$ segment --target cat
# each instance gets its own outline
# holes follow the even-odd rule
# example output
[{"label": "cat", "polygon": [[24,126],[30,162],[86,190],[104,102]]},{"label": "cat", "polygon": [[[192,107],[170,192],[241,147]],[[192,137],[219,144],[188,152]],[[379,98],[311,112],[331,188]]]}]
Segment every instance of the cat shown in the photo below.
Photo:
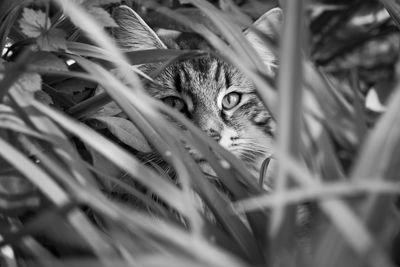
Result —
[{"label": "cat", "polygon": [[[254,86],[250,80],[236,68],[213,55],[208,54],[203,56],[180,61],[169,66],[155,78],[156,83],[152,83],[146,88],[149,94],[186,115],[191,121],[231,153],[244,162],[251,172],[258,177],[262,162],[267,158],[272,156],[272,146],[276,129],[276,123],[256,94]],[[127,6],[119,6],[113,10],[113,18],[119,26],[113,29],[112,33],[121,49],[128,51],[155,49],[165,49],[169,47],[184,49],[193,49],[204,48],[204,42],[195,37],[176,41],[163,41],[143,20],[140,16]],[[282,11],[278,7],[267,12],[256,21],[253,26],[271,38],[275,39],[282,20]],[[272,74],[277,62],[276,58],[254,31],[248,30],[243,33],[260,56],[268,70]],[[195,150],[189,150],[199,164],[204,161]],[[153,70],[158,66],[148,65],[143,68],[147,73]]]}]

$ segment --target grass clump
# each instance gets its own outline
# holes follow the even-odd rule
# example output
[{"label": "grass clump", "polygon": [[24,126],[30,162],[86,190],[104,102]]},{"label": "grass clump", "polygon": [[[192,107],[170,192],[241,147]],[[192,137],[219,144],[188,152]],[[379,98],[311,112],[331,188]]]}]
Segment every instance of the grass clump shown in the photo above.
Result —
[{"label": "grass clump", "polygon": [[[277,40],[263,39],[279,58],[278,76],[272,77],[242,33],[256,18],[277,4],[273,1],[122,1],[137,10],[152,28],[170,29],[199,36],[213,47],[213,51],[158,49],[122,53],[109,33],[116,24],[109,12],[122,2],[117,0],[91,1],[19,1],[3,0],[0,4],[0,48],[3,52],[0,64],[0,180],[1,264],[5,266],[73,265],[222,266],[395,266],[399,253],[396,197],[400,190],[398,181],[400,137],[398,74],[398,26],[400,6],[389,1],[353,1],[331,4],[325,2],[282,1],[284,25]],[[145,88],[162,69],[179,60],[201,56],[205,53],[213,53],[234,65],[252,80],[260,98],[277,121],[279,128],[274,156],[278,169],[274,190],[266,192],[245,165],[202,132],[180,113],[148,96]],[[203,154],[216,173],[216,177],[207,176],[190,156],[182,143],[190,143]],[[151,74],[141,72],[140,64],[161,63],[162,67]],[[369,98],[376,93],[385,107],[371,107]],[[165,119],[165,114],[188,130],[183,131]]]}]

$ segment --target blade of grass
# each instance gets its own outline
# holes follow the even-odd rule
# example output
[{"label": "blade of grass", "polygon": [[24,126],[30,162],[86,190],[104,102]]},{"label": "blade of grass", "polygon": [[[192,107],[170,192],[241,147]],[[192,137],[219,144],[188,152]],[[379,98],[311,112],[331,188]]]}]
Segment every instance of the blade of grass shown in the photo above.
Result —
[{"label": "blade of grass", "polygon": [[[260,71],[262,73],[265,71],[266,67],[254,49],[247,40],[242,34],[240,29],[231,21],[227,21],[226,18],[224,19],[223,13],[218,10],[215,6],[208,2],[200,0],[188,0],[190,2],[204,12],[219,30],[221,34],[225,37],[232,46],[235,51],[244,62],[241,63],[250,66],[254,66],[256,70]],[[243,63],[247,61],[247,64]]]},{"label": "blade of grass", "polygon": [[[231,254],[229,254],[214,246],[204,239],[196,238],[177,228],[172,227],[161,221],[157,221],[153,218],[147,218],[138,213],[127,212],[122,209],[110,206],[110,207],[117,216],[116,220],[122,222],[125,226],[127,221],[130,223],[126,226],[134,231],[145,231],[149,234],[158,238],[166,240],[166,244],[168,248],[172,248],[175,246],[192,257],[194,257],[197,261],[201,261],[206,266],[246,266],[246,264]],[[98,199],[96,202],[86,202],[100,212],[104,214],[104,207],[101,207]],[[177,255],[182,255],[178,250]]]},{"label": "blade of grass", "polygon": [[[1,35],[0,44],[0,51],[2,52],[5,47],[7,39],[7,37],[13,37],[9,35],[12,30],[13,26],[18,18],[18,15],[21,7],[24,0],[15,0],[17,1],[9,0],[3,0],[0,4],[0,21],[2,21],[1,25],[0,26],[0,37]],[[17,40],[12,40],[15,41]]]},{"label": "blade of grass", "polygon": [[[128,73],[128,70],[133,70],[136,72],[141,73],[140,71],[133,67],[129,65],[128,61],[121,52],[113,41],[105,32],[101,26],[97,23],[95,19],[90,15],[81,7],[75,3],[70,1],[62,0],[52,0],[57,4],[63,9],[65,15],[67,15],[73,23],[85,33],[91,39],[101,48],[105,50],[110,55],[112,55],[113,61],[117,69],[120,69],[124,73]],[[127,80],[130,84],[135,85],[134,88],[138,90],[142,90],[141,83],[137,75],[127,75]]]},{"label": "blade of grass", "polygon": [[[78,198],[94,208],[95,209],[99,207],[100,207],[100,212],[101,210],[104,214],[104,206],[97,204],[100,203],[98,198],[100,197],[99,193],[94,191],[90,188],[84,188],[80,186],[69,183],[69,184],[75,193]],[[120,214],[119,214],[119,218],[124,224],[125,226],[126,221],[123,221],[127,218],[124,215],[122,219]],[[70,179],[64,179],[65,182],[69,181],[73,181]],[[124,214],[127,214],[127,211],[123,211]],[[149,232],[154,233],[154,229]],[[144,225],[148,226],[147,223]],[[96,203],[95,205],[92,203]],[[169,233],[168,230],[167,233]]]},{"label": "blade of grass", "polygon": [[287,205],[290,204],[299,204],[314,200],[323,200],[329,198],[357,197],[361,195],[375,194],[384,195],[395,195],[400,193],[400,187],[399,183],[378,181],[363,181],[361,182],[338,182],[324,183],[311,187],[290,189],[283,193],[273,192],[260,196],[250,198],[235,202],[233,205],[235,211],[241,213],[266,208],[271,208],[275,206],[277,202],[282,202]]},{"label": "blade of grass", "polygon": [[[33,233],[40,232],[45,235],[50,231],[56,231],[63,227],[57,226],[56,222],[60,223],[59,219],[61,214],[64,214],[70,220],[75,232],[68,228],[69,234],[75,238],[74,243],[76,239],[85,244],[78,243],[80,247],[87,249],[85,241],[89,242],[93,250],[99,258],[99,262],[106,266],[107,266],[108,261],[107,257],[116,253],[110,253],[110,245],[105,242],[104,238],[98,239],[99,234],[96,228],[88,222],[86,217],[82,213],[81,211],[75,209],[77,205],[74,203],[66,204],[68,205],[56,207],[41,213],[27,223],[19,230],[4,234],[4,241],[0,242],[0,246],[7,244],[15,245],[19,243],[21,239],[23,243]],[[58,242],[54,236],[49,236],[50,240]],[[46,252],[44,251],[35,251],[38,252]],[[97,243],[92,242],[97,240]]]},{"label": "blade of grass", "polygon": [[[66,215],[68,220],[71,224],[76,232],[78,232],[83,239],[90,247],[99,258],[102,263],[107,264],[107,256],[114,253],[111,248],[100,235],[100,234],[87,219],[80,210],[73,210]],[[63,181],[62,180],[68,184],[74,181],[74,177],[70,175],[63,165],[58,162],[55,157],[51,158],[40,151],[36,145],[27,138],[22,137],[21,136],[20,140],[23,146],[29,147],[30,151],[34,152],[35,155],[40,162],[41,166],[44,166],[48,172],[53,176],[51,177],[57,177],[59,181]]]},{"label": "blade of grass", "polygon": [[[109,82],[114,81],[116,86],[120,86],[118,81],[116,81],[114,77],[100,68],[99,66],[95,66],[91,63],[87,61],[80,58],[75,57],[74,59],[82,65],[88,71],[99,77],[99,79],[106,78],[107,82],[100,81],[100,83],[104,85],[106,89]],[[130,106],[126,103],[124,103],[125,99],[126,98],[122,98],[110,89],[108,92],[118,99],[118,102],[122,104],[128,115],[132,115],[136,113],[129,111],[132,110],[132,106]],[[157,102],[145,95],[140,96],[147,99],[148,103],[156,103],[152,108],[156,108],[160,106],[159,102]],[[162,148],[163,154],[172,154],[173,149],[170,147],[168,148]],[[131,99],[134,104],[138,101],[137,97]],[[180,161],[176,161],[176,166],[181,165]],[[136,122],[138,118],[132,117],[132,120]],[[176,159],[179,159],[178,154],[179,153],[175,153]],[[151,121],[151,117],[147,117],[148,120]],[[157,121],[158,125],[162,121]],[[153,140],[149,138],[149,141],[153,141]],[[193,128],[195,126],[190,126]],[[185,157],[181,157],[181,159],[183,158]]]},{"label": "blade of grass", "polygon": [[[158,108],[183,124],[191,133],[196,139],[195,143],[193,139],[186,136],[179,132],[175,134],[187,143],[192,143],[203,155],[208,156],[207,160],[212,162],[212,166],[216,167],[220,179],[225,180],[223,179],[238,180],[236,181],[227,182],[228,189],[239,194],[234,198],[240,198],[261,192],[262,192],[262,188],[257,185],[256,179],[249,174],[244,164],[231,154],[221,147],[213,140],[207,136],[185,118],[182,114],[171,108],[165,105],[157,105],[157,102],[153,100],[154,107]],[[261,212],[257,212],[255,213],[247,214],[253,233],[256,237],[257,235],[258,243],[264,246],[266,234],[266,226],[267,218],[265,213]],[[223,164],[211,154],[207,147],[209,147],[220,156],[222,156],[227,162]],[[206,194],[201,196],[206,197],[206,201],[212,200],[211,204],[207,201],[211,208],[219,203],[213,198]],[[220,210],[219,213],[223,218],[227,217],[224,210]],[[238,186],[237,181],[241,186],[237,187],[236,191],[228,186]],[[188,160],[185,156],[183,159]],[[194,180],[198,183],[198,179]],[[218,166],[219,163],[222,166]],[[194,167],[188,168],[193,169]]]},{"label": "blade of grass", "polygon": [[362,0],[356,0],[358,1],[353,1],[350,6],[341,12],[340,11],[338,16],[332,16],[329,22],[327,23],[328,22],[323,23],[324,27],[323,29],[320,29],[320,34],[317,38],[315,42],[312,53],[313,54],[318,51],[324,43],[328,41],[330,37],[334,35],[335,31],[336,31],[341,28],[344,24],[348,22],[361,7],[364,4]]},{"label": "blade of grass", "polygon": [[130,230],[134,233],[142,233],[146,235],[146,240],[155,241],[163,247],[164,253],[178,248],[178,251],[174,250],[180,256],[182,252],[186,253],[197,260],[201,260],[206,266],[247,266],[232,254],[228,254],[219,248],[214,246],[209,242],[197,236],[194,236],[179,228],[162,220],[157,219],[152,216],[129,209],[120,204],[116,205],[110,202],[101,194],[97,191],[91,190],[89,187],[84,190],[80,187],[75,188],[79,200],[90,207],[101,215],[105,216],[116,224]]},{"label": "blade of grass", "polygon": [[37,139],[46,140],[46,136],[42,134],[41,134],[27,125],[22,121],[16,120],[14,120],[14,118],[19,119],[14,113],[13,115],[9,114],[8,115],[4,114],[4,115],[0,113],[0,128],[1,128],[13,131],[17,133],[21,133],[30,136],[37,138]]},{"label": "blade of grass", "polygon": [[251,18],[241,10],[241,8],[232,0],[224,0],[220,1],[220,8],[225,11],[228,12],[228,15],[233,15],[239,18],[236,19],[242,21],[248,27],[252,22]]},{"label": "blade of grass", "polygon": [[[104,171],[100,171],[96,168],[88,164],[87,165],[88,169],[89,169],[97,174],[98,176],[107,181],[109,181],[114,185],[116,185],[120,187],[125,191],[144,203],[154,212],[161,216],[166,217],[170,215],[158,205],[156,205],[149,195],[139,191],[139,190],[126,181],[110,175],[108,173],[104,173]],[[173,218],[170,217],[171,221]]]},{"label": "blade of grass", "polygon": [[[25,237],[22,241],[23,250],[28,250],[36,260],[39,264],[45,267],[51,267],[60,262],[43,246],[33,238],[31,237]],[[14,266],[17,267],[18,265]]]},{"label": "blade of grass", "polygon": [[360,78],[358,74],[358,70],[356,69],[352,69],[350,73],[350,77],[351,87],[353,90],[354,98],[354,108],[355,116],[357,119],[355,120],[356,128],[355,130],[357,134],[358,143],[362,143],[367,133],[367,124],[366,111],[364,105],[363,100],[360,95],[361,89],[359,85]]},{"label": "blade of grass", "polygon": [[258,95],[272,115],[276,115],[277,106],[276,108],[277,99],[276,92],[268,81],[265,76],[255,71],[254,67],[244,63],[248,61],[243,61],[241,57],[238,57],[231,47],[230,47],[215,34],[202,24],[195,23],[185,16],[179,13],[159,5],[155,1],[149,0],[145,2],[141,2],[142,5],[146,7],[154,10],[173,19],[178,22],[191,28],[195,32],[199,34],[213,46],[216,50],[220,52],[224,59],[233,64],[254,82]]},{"label": "blade of grass", "polygon": [[[299,156],[302,114],[302,92],[303,88],[302,83],[302,52],[304,21],[304,2],[300,0],[286,2],[285,11],[283,33],[281,43],[282,45],[280,58],[281,64],[279,71],[278,85],[279,97],[278,130],[279,134],[277,138],[277,143],[278,155],[285,153],[296,158]],[[294,229],[295,229],[296,207],[285,207],[282,202],[277,202],[275,207],[272,210],[269,234],[271,238],[271,243],[269,255],[271,255],[270,261],[272,265],[276,260],[282,260],[283,253],[288,253],[289,258],[294,256],[295,244],[294,240],[295,236]],[[275,183],[274,189],[278,194],[284,192],[293,185],[292,179],[282,158],[277,157],[277,161],[278,171]],[[292,261],[292,258],[287,261]]]},{"label": "blade of grass", "polygon": [[[222,171],[218,174],[223,178],[229,179],[233,178],[245,186],[241,188],[245,189],[245,191],[241,191],[237,197],[243,197],[262,192],[262,188],[259,187],[255,179],[248,172],[244,164],[231,154],[221,147],[213,140],[207,136],[185,118],[182,114],[171,108],[165,105],[158,105],[156,101],[153,100],[154,107],[158,108],[180,122],[196,137],[197,141],[193,142],[193,139],[187,137],[177,132],[176,135],[180,136],[186,142],[190,143],[192,142],[199,151],[205,155],[209,155],[208,147],[211,147],[218,155],[223,157],[228,163],[223,166],[220,162],[222,168],[217,168],[217,170]],[[265,230],[267,217],[263,212],[248,214],[248,218],[254,234],[257,236],[262,245],[265,241],[266,232]],[[215,160],[214,157],[210,157],[215,166],[221,160]],[[231,183],[227,183],[228,186]],[[241,190],[239,186],[238,190]]]},{"label": "blade of grass", "polygon": [[[99,83],[101,84],[120,106],[124,110],[127,115],[152,145],[156,148],[166,161],[172,165],[177,173],[179,179],[189,179],[188,170],[182,163],[181,154],[176,149],[176,144],[171,135],[165,133],[169,131],[166,123],[158,117],[157,113],[149,105],[145,105],[144,102],[149,102],[150,97],[139,91],[133,92],[112,75],[100,66],[96,65],[89,61],[79,57],[73,57],[75,61],[79,63],[84,69],[96,76],[100,79]],[[189,218],[194,234],[200,234],[201,222],[201,218],[198,214],[198,212],[194,207],[189,191],[185,190],[183,195],[186,199],[181,207],[187,208],[185,214],[190,215]],[[187,185],[190,185],[189,180],[187,180]],[[185,182],[181,180],[180,183]]]},{"label": "blade of grass", "polygon": [[[208,206],[213,212],[214,215],[227,233],[231,236],[241,250],[241,254],[244,254],[249,261],[256,263],[262,263],[264,260],[253,237],[247,228],[243,223],[241,219],[234,214],[232,210],[229,209],[228,201],[221,197],[219,192],[216,191],[211,184],[204,180],[205,177],[199,176],[200,170],[198,166],[186,151],[181,152],[187,155],[182,158],[185,165],[189,167],[188,169],[192,171],[191,175],[194,177],[193,182],[194,190],[201,196]],[[181,135],[178,131],[176,135]],[[206,157],[211,155],[204,154]],[[193,170],[197,170],[197,172],[193,172]],[[259,221],[264,222],[265,220]]]},{"label": "blade of grass", "polygon": [[[194,144],[199,151],[203,153],[208,154],[209,152],[207,151],[208,147],[212,147],[213,151],[219,156],[223,157],[228,163],[228,165],[222,167],[229,173],[236,172],[238,175],[233,176],[237,179],[240,179],[240,183],[244,184],[244,188],[248,189],[248,194],[257,194],[263,191],[258,185],[256,179],[248,172],[246,167],[243,162],[238,159],[230,153],[216,143],[213,139],[206,135],[197,127],[190,121],[181,113],[170,107],[166,105],[160,105],[159,101],[153,99],[149,99],[149,102],[153,107],[177,120],[184,125],[196,139],[202,143],[198,145]],[[184,140],[190,143],[193,141],[189,138],[177,132],[175,134],[180,136]]]},{"label": "blade of grass", "polygon": [[[397,156],[400,152],[400,109],[398,105],[400,98],[399,81],[397,81],[397,89],[389,102],[387,111],[382,116],[375,126],[373,130],[367,137],[356,161],[350,177],[352,180],[360,182],[368,178],[392,180],[398,178],[399,165],[399,159]],[[362,202],[353,202],[353,207],[359,215],[361,220],[364,222],[377,239],[383,235],[383,231],[397,227],[397,223],[390,219],[391,207],[394,201],[394,197],[377,195],[370,195],[367,199]],[[343,260],[350,262],[355,266],[361,265],[358,259],[362,258],[372,266],[391,266],[393,265],[387,257],[380,255],[381,247],[379,246],[389,247],[390,239],[379,240],[376,246],[370,245],[364,245],[363,249],[356,255],[349,254],[342,240],[332,239],[334,241],[329,249],[342,256],[332,262],[330,266],[340,266]],[[336,234],[334,230],[330,229],[323,240],[329,240]]]},{"label": "blade of grass", "polygon": [[[354,251],[361,253],[365,249],[374,247],[373,239],[369,232],[351,208],[343,200],[336,198],[329,200],[322,200],[317,203],[321,209],[332,222],[332,223],[339,232],[340,236],[335,230],[335,238],[331,237],[334,239],[339,236],[344,239]],[[320,185],[321,178],[314,174],[309,172],[307,169],[291,156],[286,154],[278,155],[277,156],[282,158],[285,162],[288,173],[296,183],[304,187],[314,188]],[[374,256],[384,257],[383,254],[378,251]],[[279,153],[278,149],[275,153]],[[328,240],[328,244],[330,244]]]},{"label": "blade of grass", "polygon": [[[138,102],[137,98],[136,100],[131,99],[129,100],[133,102],[131,103],[135,103],[135,106],[139,107],[139,111],[142,112],[144,110],[146,110],[146,112],[143,113],[146,113],[147,112],[147,115],[151,114],[151,111],[150,111],[143,106],[143,103],[138,103]],[[130,93],[125,94],[124,92],[124,96],[128,96],[132,95],[133,98],[133,94],[128,94]],[[120,101],[119,103],[121,103]]]},{"label": "blade of grass", "polygon": [[18,58],[16,62],[11,66],[8,67],[5,71],[3,79],[0,82],[0,103],[2,103],[4,99],[4,97],[8,92],[15,82],[17,82],[21,75],[26,71],[29,60],[31,55],[31,50],[27,49],[22,52],[22,53]]},{"label": "blade of grass", "polygon": [[[354,113],[354,108],[345,99],[338,88],[334,88],[333,84],[329,81],[328,77],[312,66],[310,62],[306,61],[303,65],[305,76],[305,82],[308,90],[315,99],[315,103],[325,103],[322,105],[318,104],[319,108],[324,119],[328,123],[324,123],[325,127],[328,132],[332,133],[337,141],[341,142],[343,147],[347,147],[351,151],[357,145],[359,141],[355,132],[354,120],[358,120]],[[319,113],[314,109],[310,109],[309,113]]]},{"label": "blade of grass", "polygon": [[28,179],[36,186],[55,204],[60,206],[64,205],[70,201],[68,196],[53,180],[50,176],[29,159],[22,153],[8,143],[4,139],[0,138],[0,147],[3,147],[0,151],[0,155],[8,162],[12,165],[22,174]]},{"label": "blade of grass", "polygon": [[380,0],[380,1],[388,12],[394,21],[397,27],[400,28],[400,4],[396,1],[384,0]]},{"label": "blade of grass", "polygon": [[[131,65],[136,65],[153,63],[162,62],[170,59],[176,57],[185,55],[194,55],[197,53],[203,53],[200,51],[185,50],[167,49],[148,49],[150,50],[129,51],[124,53],[126,57]],[[112,62],[114,61],[113,56],[105,50],[96,46],[77,42],[67,42],[69,52],[71,52],[76,55],[95,58],[105,60]]]},{"label": "blade of grass", "polygon": [[[66,187],[71,194],[78,194],[76,188],[80,188],[80,190],[84,190],[92,185],[83,186],[75,182],[73,177],[69,174],[67,169],[62,164],[41,151],[40,151],[38,147],[27,139],[25,139],[20,142],[34,151],[37,158],[44,167]],[[99,256],[100,254],[104,262],[104,257],[110,257],[110,247],[97,232],[93,231],[92,227],[87,223],[85,218],[81,216],[79,212],[72,211],[67,216],[73,225],[79,225],[77,232],[81,233],[92,246]],[[143,197],[136,190],[130,189],[129,185],[114,178],[116,184],[125,184],[124,189],[141,199],[156,211],[160,208],[152,201]],[[93,187],[93,191],[97,189],[97,187]]]},{"label": "blade of grass", "polygon": [[142,183],[147,186],[169,204],[178,211],[184,213],[183,204],[180,197],[180,191],[171,184],[148,169],[140,164],[135,158],[96,132],[85,126],[70,119],[57,111],[38,102],[34,101],[32,105],[44,114],[51,118],[64,128],[82,139],[87,144],[114,163],[116,165],[137,179]]},{"label": "blade of grass", "polygon": [[[15,109],[22,118],[25,118],[25,122],[33,127],[38,131],[46,133],[46,137],[51,139],[58,144],[53,155],[55,157],[61,157],[66,161],[71,168],[71,172],[73,173],[75,178],[83,184],[89,183],[90,184],[96,184],[95,180],[93,176],[78,159],[82,158],[81,157],[67,138],[48,118],[40,116],[36,116],[37,114],[31,112],[29,108],[30,95],[16,90],[11,90],[9,95]],[[46,142],[43,142],[43,147],[46,148]],[[52,151],[50,148],[48,151]]]},{"label": "blade of grass", "polygon": [[[82,120],[88,117],[101,107],[111,101],[111,99],[106,93],[102,93],[81,102],[70,108],[67,112],[74,117]],[[151,63],[161,60],[168,59],[168,61],[164,63],[158,68],[154,71],[149,74],[151,78],[155,77],[166,68],[177,61],[202,55],[204,55],[204,52],[198,51],[182,51],[178,53],[167,53],[160,58],[155,58],[154,61],[147,59],[147,63]],[[135,51],[131,53],[137,53],[139,54],[143,51]],[[132,55],[128,55],[129,59]],[[169,55],[172,58],[168,58]],[[164,51],[162,50],[156,50],[159,51]]]}]

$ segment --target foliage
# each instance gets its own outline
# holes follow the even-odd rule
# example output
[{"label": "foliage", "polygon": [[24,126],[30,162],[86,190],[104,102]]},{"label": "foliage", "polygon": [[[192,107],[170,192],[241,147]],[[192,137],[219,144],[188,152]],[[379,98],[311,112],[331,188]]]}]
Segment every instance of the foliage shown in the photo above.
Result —
[{"label": "foliage", "polygon": [[[244,39],[241,33],[252,21],[277,4],[273,1],[240,0],[122,1],[136,9],[151,27],[199,34],[215,48],[216,54],[233,64],[252,79],[259,95],[278,122],[279,130],[274,156],[279,168],[273,192],[266,192],[241,162],[196,128],[189,120],[173,109],[149,97],[145,92],[145,86],[154,76],[141,73],[137,65],[164,61],[164,66],[181,59],[202,55],[205,51],[149,50],[121,53],[107,32],[117,25],[109,13],[121,0],[2,0],[0,4],[0,48],[3,52],[0,64],[0,264],[6,266],[62,265],[67,264],[169,266],[394,266],[399,248],[397,209],[394,204],[399,191],[400,118],[398,80],[398,27],[400,7],[395,1],[294,1],[280,1],[286,13],[283,32],[277,44],[265,38],[266,45],[273,47],[280,58],[280,72],[276,78],[266,73],[254,50]],[[191,143],[206,157],[218,178],[204,175],[185,149],[183,143]],[[372,110],[365,99],[375,92],[386,110]],[[166,114],[188,128],[188,135],[164,120],[162,114]],[[266,163],[259,179],[263,179],[269,167]],[[127,74],[122,79],[116,74],[116,69]]]}]

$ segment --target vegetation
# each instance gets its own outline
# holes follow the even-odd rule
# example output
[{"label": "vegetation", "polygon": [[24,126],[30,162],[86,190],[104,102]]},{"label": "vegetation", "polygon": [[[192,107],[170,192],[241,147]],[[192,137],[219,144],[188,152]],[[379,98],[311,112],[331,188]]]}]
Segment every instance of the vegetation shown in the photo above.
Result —
[{"label": "vegetation", "polygon": [[[255,52],[240,32],[266,11],[279,3],[273,1],[241,0],[130,1],[112,0],[1,0],[0,5],[0,102],[0,266],[8,266],[162,266],[394,266],[400,262],[398,208],[395,201],[399,191],[400,149],[400,101],[398,56],[399,48],[400,4],[391,0],[313,1],[279,1],[286,13],[281,40],[265,40],[281,58],[278,78],[269,77],[256,57],[248,57]],[[134,66],[145,63],[165,62],[165,66],[184,57],[197,57],[202,51],[153,50],[138,51],[122,54],[106,30],[116,25],[108,11],[122,2],[135,8],[150,26],[199,34],[215,48],[216,53],[239,68],[254,81],[259,95],[278,122],[279,130],[274,156],[279,166],[274,192],[265,192],[258,184],[268,170],[268,163],[256,180],[238,159],[220,147],[177,111],[149,97],[145,92],[145,84],[153,79]],[[183,141],[191,144],[204,154],[218,176],[218,181],[203,174],[182,145]],[[365,98],[375,93],[386,107],[372,110]],[[187,127],[188,133],[180,131],[162,118],[167,114]],[[173,171],[164,170],[150,159],[154,150]],[[116,68],[126,74],[124,83],[114,75]],[[306,214],[299,223],[298,210],[302,207]]]}]

